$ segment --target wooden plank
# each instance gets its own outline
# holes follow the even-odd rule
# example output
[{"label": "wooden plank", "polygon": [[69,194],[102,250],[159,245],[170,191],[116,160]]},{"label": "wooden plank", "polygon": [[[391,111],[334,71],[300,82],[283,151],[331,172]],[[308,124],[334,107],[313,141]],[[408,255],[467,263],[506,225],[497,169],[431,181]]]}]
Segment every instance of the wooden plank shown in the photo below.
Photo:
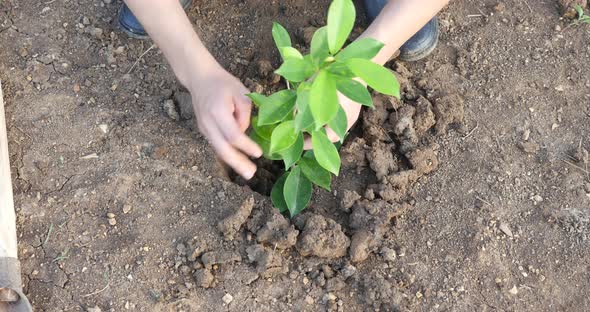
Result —
[{"label": "wooden plank", "polygon": [[8,146],[7,130],[1,80],[0,83],[0,257],[12,257],[17,258],[16,218],[14,208],[13,194],[11,180]]}]

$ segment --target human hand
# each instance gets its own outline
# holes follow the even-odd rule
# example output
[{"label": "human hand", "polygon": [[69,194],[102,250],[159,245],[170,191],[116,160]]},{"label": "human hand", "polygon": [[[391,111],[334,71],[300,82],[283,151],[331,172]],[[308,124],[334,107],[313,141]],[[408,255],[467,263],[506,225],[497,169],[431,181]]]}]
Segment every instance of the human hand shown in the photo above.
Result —
[{"label": "human hand", "polygon": [[[340,93],[338,93],[339,102],[343,109],[346,113],[348,122],[347,131],[355,124],[360,114],[361,108],[362,110],[362,105],[348,98]],[[333,142],[337,142],[341,139],[333,130],[326,126],[326,133],[329,139]],[[312,149],[311,139],[309,137],[305,139],[304,145],[304,149],[308,150]]]},{"label": "human hand", "polygon": [[249,159],[247,155],[259,158],[262,154],[261,148],[244,133],[249,126],[251,111],[251,101],[246,96],[250,91],[236,78],[220,67],[211,70],[209,74],[187,86],[191,93],[193,106],[199,129],[213,147],[219,157],[239,174],[246,179],[252,178],[256,171],[256,165]]}]

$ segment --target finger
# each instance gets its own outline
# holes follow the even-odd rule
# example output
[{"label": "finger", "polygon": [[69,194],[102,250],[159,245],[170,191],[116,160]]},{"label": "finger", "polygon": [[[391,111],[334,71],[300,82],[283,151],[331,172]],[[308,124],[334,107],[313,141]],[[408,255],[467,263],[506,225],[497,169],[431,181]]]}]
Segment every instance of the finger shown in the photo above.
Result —
[{"label": "finger", "polygon": [[230,145],[217,126],[213,123],[207,122],[206,126],[208,135],[211,144],[220,158],[240,175],[246,179],[251,179],[254,175],[256,171],[256,165],[252,162],[243,154]]},{"label": "finger", "polygon": [[245,153],[249,155],[257,158],[261,156],[263,152],[261,148],[241,130],[236,121],[231,114],[219,112],[215,118],[219,129],[227,141],[233,146],[237,148]]},{"label": "finger", "polygon": [[250,99],[245,96],[239,96],[234,99],[235,107],[234,115],[239,125],[241,132],[245,132],[249,126],[252,107],[252,103],[251,103]]}]

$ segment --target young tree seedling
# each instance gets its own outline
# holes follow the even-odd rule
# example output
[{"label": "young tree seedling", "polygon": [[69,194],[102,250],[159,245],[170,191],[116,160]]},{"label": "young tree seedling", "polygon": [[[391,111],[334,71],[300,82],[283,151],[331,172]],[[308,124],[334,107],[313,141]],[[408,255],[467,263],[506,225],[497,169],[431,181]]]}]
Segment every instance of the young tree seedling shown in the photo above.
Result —
[{"label": "young tree seedling", "polygon": [[577,19],[571,24],[574,25],[578,25],[582,23],[589,24],[590,24],[590,16],[586,15],[583,8],[579,5],[577,5],[576,4],[575,9],[577,13]]},{"label": "young tree seedling", "polygon": [[[370,38],[360,39],[343,48],[353,28],[356,16],[356,11],[352,0],[334,0],[329,7],[326,26],[318,29],[313,35],[308,56],[303,54],[292,46],[291,38],[285,28],[277,23],[273,23],[272,34],[283,61],[282,65],[274,72],[286,79],[288,88],[267,96],[255,92],[248,95],[257,107],[257,115],[252,118],[251,138],[262,147],[265,157],[272,160],[283,160],[286,172],[276,181],[271,192],[272,204],[283,213],[293,217],[301,212],[310,203],[313,184],[330,191],[332,177],[339,174],[341,161],[337,147],[328,138],[325,128],[329,126],[343,141],[348,131],[347,117],[338,100],[338,92],[364,106],[373,107],[373,99],[363,82],[377,92],[398,97],[400,92],[399,82],[390,70],[371,61],[383,47],[383,43]],[[312,150],[304,151],[304,138],[307,134],[311,138]]]}]

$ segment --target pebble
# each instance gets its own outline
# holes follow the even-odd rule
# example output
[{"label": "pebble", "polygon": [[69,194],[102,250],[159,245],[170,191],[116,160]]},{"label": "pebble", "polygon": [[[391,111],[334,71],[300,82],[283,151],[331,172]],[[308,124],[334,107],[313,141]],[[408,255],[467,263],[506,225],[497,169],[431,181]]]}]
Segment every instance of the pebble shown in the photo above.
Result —
[{"label": "pebble", "polygon": [[512,287],[509,291],[509,293],[513,295],[517,295],[518,293],[518,289],[516,285]]},{"label": "pebble", "polygon": [[110,219],[108,219],[108,221],[109,225],[114,226],[118,223],[117,222],[116,219],[112,218]]},{"label": "pebble", "polygon": [[344,278],[348,278],[352,276],[356,273],[357,269],[351,264],[347,264],[341,271],[344,277]]},{"label": "pebble", "polygon": [[531,199],[534,203],[535,205],[542,202],[543,201],[543,197],[541,197],[541,196],[537,194],[537,195],[532,196]]},{"label": "pebble", "polygon": [[88,17],[84,16],[82,19],[82,24],[85,25],[90,25],[90,19]]},{"label": "pebble", "polygon": [[227,293],[223,296],[222,301],[223,299],[223,301],[226,305],[230,304],[233,300],[233,296],[231,294]]},{"label": "pebble", "polygon": [[509,237],[513,237],[513,234],[508,224],[504,222],[500,222],[499,227],[499,228],[503,233]]},{"label": "pebble", "polygon": [[306,303],[310,305],[314,304],[315,301],[314,300],[310,295],[307,295],[304,300],[305,300]]},{"label": "pebble", "polygon": [[164,101],[163,106],[164,110],[169,118],[170,118],[176,121],[180,120],[180,116],[178,112],[176,111],[176,107],[173,100],[172,99],[168,99]]},{"label": "pebble", "polygon": [[392,262],[396,260],[397,256],[396,251],[388,247],[384,247],[383,249],[382,247],[381,253],[385,261]]},{"label": "pebble", "polygon": [[105,134],[108,132],[108,125],[104,124],[101,124],[98,126],[101,131]]},{"label": "pebble", "polygon": [[85,311],[90,312],[102,312],[102,309],[100,307],[96,306],[94,307],[89,308]]},{"label": "pebble", "polygon": [[123,208],[123,213],[126,214],[128,213],[132,210],[132,206],[130,205],[124,205]]}]

